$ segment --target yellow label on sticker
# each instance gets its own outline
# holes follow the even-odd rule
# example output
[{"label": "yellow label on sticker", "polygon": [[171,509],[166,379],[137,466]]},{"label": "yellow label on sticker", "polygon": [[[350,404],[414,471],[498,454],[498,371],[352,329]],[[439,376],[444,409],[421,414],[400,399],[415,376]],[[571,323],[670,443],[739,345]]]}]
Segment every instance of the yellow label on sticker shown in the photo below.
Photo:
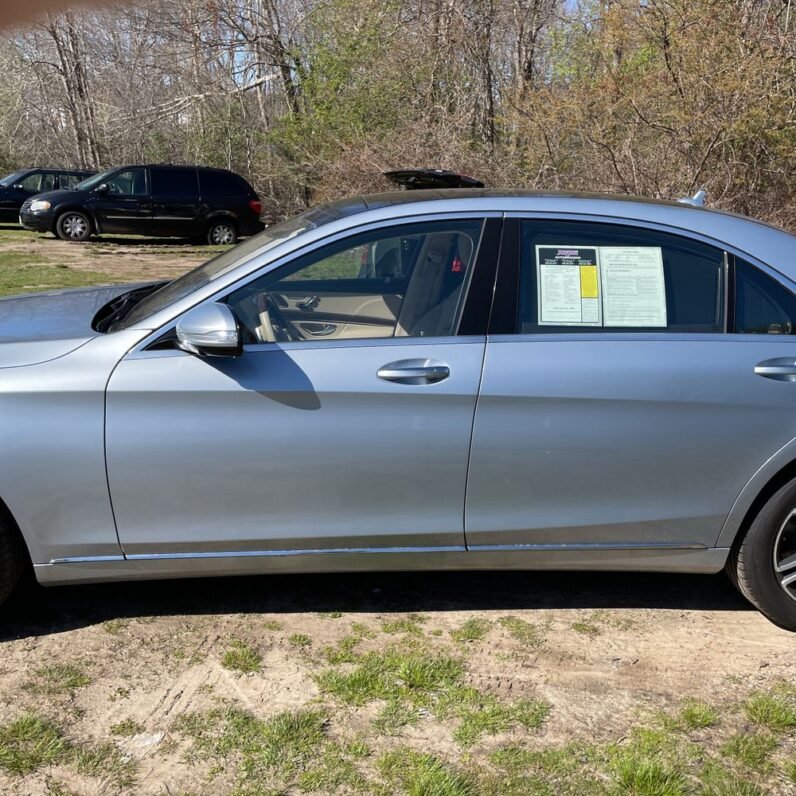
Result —
[{"label": "yellow label on sticker", "polygon": [[598,278],[596,265],[580,265],[580,276],[581,298],[598,298]]}]

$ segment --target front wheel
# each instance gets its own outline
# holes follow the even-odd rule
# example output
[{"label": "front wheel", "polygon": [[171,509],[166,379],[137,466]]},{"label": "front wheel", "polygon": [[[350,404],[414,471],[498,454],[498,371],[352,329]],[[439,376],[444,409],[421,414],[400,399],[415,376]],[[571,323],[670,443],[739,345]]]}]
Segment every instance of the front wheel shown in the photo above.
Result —
[{"label": "front wheel", "polygon": [[732,579],[744,596],[777,625],[796,632],[796,481],[792,481],[781,488],[770,498],[754,519],[744,537],[734,550],[728,564]]},{"label": "front wheel", "polygon": [[92,233],[91,222],[87,215],[81,212],[75,211],[67,211],[58,218],[56,226],[56,232],[59,238],[69,241],[77,241],[81,242],[89,239]]},{"label": "front wheel", "polygon": [[207,237],[207,243],[211,245],[229,245],[237,243],[238,237],[236,226],[232,222],[225,220],[220,220],[211,223],[208,228]]}]

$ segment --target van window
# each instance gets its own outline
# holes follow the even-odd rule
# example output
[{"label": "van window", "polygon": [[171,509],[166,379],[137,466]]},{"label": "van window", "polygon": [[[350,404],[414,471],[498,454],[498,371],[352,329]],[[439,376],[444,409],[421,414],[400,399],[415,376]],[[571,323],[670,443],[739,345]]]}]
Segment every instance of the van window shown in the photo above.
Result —
[{"label": "van window", "polygon": [[240,178],[230,172],[218,170],[199,170],[200,188],[200,192],[202,196],[238,196],[248,191]]},{"label": "van window", "polygon": [[158,197],[167,197],[171,199],[189,199],[196,200],[198,196],[198,189],[196,169],[192,168],[160,168],[154,167],[149,170],[152,183],[152,195]]}]

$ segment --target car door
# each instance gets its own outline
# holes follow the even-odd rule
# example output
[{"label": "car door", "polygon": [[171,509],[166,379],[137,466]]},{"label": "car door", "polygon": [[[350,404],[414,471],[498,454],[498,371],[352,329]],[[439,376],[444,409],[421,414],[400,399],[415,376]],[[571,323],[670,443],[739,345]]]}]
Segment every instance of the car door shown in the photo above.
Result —
[{"label": "car door", "polygon": [[120,170],[92,192],[89,204],[99,223],[101,232],[106,233],[138,234],[145,235],[151,234],[152,220],[152,205],[148,180],[147,169],[142,167]]},{"label": "car door", "polygon": [[[478,217],[394,225],[348,237],[293,258],[277,269],[249,279],[223,298],[237,315],[247,341],[240,358],[201,358],[161,346],[127,355],[109,379],[107,403],[107,455],[109,484],[121,543],[127,555],[226,555],[241,552],[414,548],[463,549],[463,509],[469,442],[485,344],[485,334],[455,334],[470,301],[482,302],[487,290],[466,294],[473,273],[494,267],[500,223]],[[363,253],[380,246],[392,250],[411,239],[414,253],[398,270],[372,277],[362,272]]]},{"label": "car door", "polygon": [[[570,549],[713,546],[734,500],[757,469],[796,434],[796,383],[784,383],[780,358],[796,356],[793,327],[796,310],[791,293],[761,270],[737,260],[720,248],[689,237],[618,222],[507,220],[507,235],[473,436],[466,509],[466,537],[470,550],[486,545],[566,546]],[[743,308],[737,308],[732,295],[741,296],[747,267],[781,298],[765,301],[749,287],[748,321],[738,325]]]},{"label": "car door", "polygon": [[152,188],[153,216],[152,234],[179,237],[190,237],[201,233],[199,197],[199,191],[196,168],[164,167],[151,167],[150,172]]}]

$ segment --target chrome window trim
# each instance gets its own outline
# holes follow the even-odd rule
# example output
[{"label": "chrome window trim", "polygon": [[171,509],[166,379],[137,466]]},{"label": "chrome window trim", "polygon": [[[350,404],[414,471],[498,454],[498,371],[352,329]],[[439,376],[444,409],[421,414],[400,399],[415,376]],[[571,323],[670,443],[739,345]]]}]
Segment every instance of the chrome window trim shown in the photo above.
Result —
[{"label": "chrome window trim", "polygon": [[744,251],[722,240],[691,229],[643,219],[627,218],[603,214],[590,214],[566,212],[559,213],[547,211],[511,211],[505,213],[503,217],[524,220],[588,221],[594,223],[634,227],[654,230],[681,237],[698,241],[743,259],[762,270],[777,281],[783,281],[791,292],[796,293],[796,282],[775,267],[760,260],[752,254]]}]

